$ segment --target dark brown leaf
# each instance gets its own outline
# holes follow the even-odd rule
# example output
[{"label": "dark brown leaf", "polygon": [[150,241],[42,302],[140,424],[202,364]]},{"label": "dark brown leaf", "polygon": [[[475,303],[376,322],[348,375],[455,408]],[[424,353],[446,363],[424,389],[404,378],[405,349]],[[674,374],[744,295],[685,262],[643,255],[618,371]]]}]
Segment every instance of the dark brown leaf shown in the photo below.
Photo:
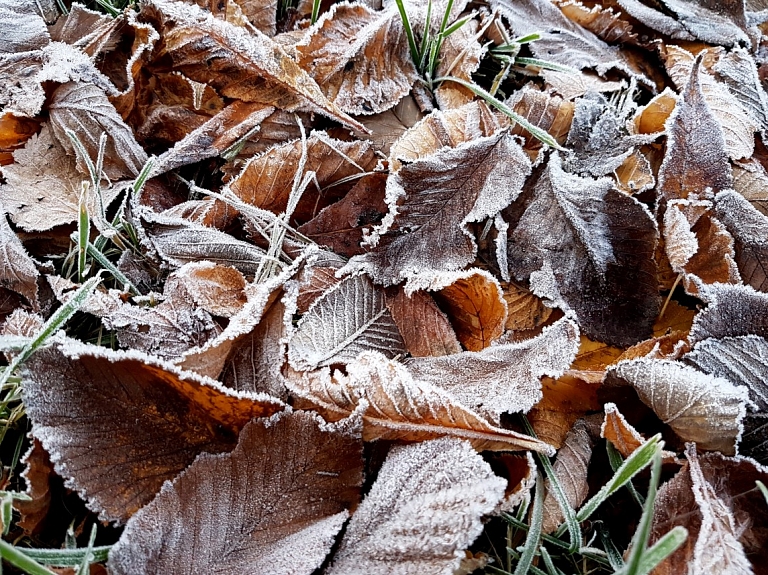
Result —
[{"label": "dark brown leaf", "polygon": [[414,357],[420,357],[450,355],[461,351],[461,346],[454,330],[449,320],[436,304],[433,298],[425,291],[416,291],[408,296],[403,288],[397,287],[387,291],[387,306],[402,336],[408,352]]}]

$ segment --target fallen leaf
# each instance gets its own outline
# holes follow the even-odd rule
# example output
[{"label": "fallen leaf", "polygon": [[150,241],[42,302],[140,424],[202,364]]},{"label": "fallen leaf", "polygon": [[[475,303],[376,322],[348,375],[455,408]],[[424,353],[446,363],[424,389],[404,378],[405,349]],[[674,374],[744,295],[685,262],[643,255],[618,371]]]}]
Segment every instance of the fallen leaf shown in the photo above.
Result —
[{"label": "fallen leaf", "polygon": [[241,310],[248,298],[245,293],[246,281],[242,274],[233,267],[219,265],[209,261],[187,263],[183,266],[173,275],[197,306],[211,314],[222,317],[231,317]]},{"label": "fallen leaf", "polygon": [[502,295],[507,305],[508,314],[505,326],[505,330],[519,331],[530,330],[538,327],[545,323],[551,315],[553,310],[545,305],[541,299],[534,295],[531,291],[511,283],[502,283]]},{"label": "fallen leaf", "polygon": [[[515,113],[520,115],[533,125],[547,132],[560,144],[564,144],[570,129],[575,111],[575,104],[566,98],[545,93],[529,84],[512,94],[506,103]],[[514,134],[524,137],[526,141],[526,149],[540,149],[543,144],[538,139],[531,137],[529,133],[519,125],[515,125],[512,130]]]},{"label": "fallen leaf", "polygon": [[447,315],[456,332],[456,336],[468,351],[479,351],[489,346],[501,337],[505,330],[508,317],[507,305],[499,282],[490,274],[482,270],[473,269],[456,274],[450,278],[450,283],[435,293],[435,298]]},{"label": "fallen leaf", "polygon": [[408,94],[418,75],[410,53],[405,31],[397,8],[392,4],[383,10],[376,11],[363,4],[342,3],[334,6],[317,21],[303,40],[296,45],[298,64],[306,70],[323,90],[326,96],[345,112],[351,114],[376,114],[392,108],[400,99]]},{"label": "fallen leaf", "polygon": [[36,353],[25,365],[23,394],[26,409],[34,428],[34,435],[49,453],[57,473],[66,479],[69,487],[77,490],[90,507],[106,520],[123,522],[151,500],[160,489],[164,481],[173,479],[202,452],[217,453],[232,450],[240,429],[254,417],[267,416],[283,409],[284,403],[267,395],[231,391],[212,380],[181,370],[156,358],[137,352],[116,352],[100,347],[70,341]]},{"label": "fallen leaf", "polygon": [[26,484],[26,493],[31,500],[14,500],[14,508],[20,513],[20,518],[17,524],[27,536],[34,536],[42,529],[47,518],[51,505],[51,498],[50,481],[54,471],[49,457],[39,440],[35,439],[26,454],[22,457],[21,462],[24,466],[22,476]]},{"label": "fallen leaf", "polygon": [[634,31],[632,24],[621,18],[621,12],[614,12],[611,7],[604,7],[599,4],[589,8],[579,1],[575,0],[557,0],[556,4],[566,17],[593,33],[608,43],[627,43],[632,44],[637,42],[637,35]]},{"label": "fallen leaf", "polygon": [[665,126],[670,116],[676,108],[678,97],[670,88],[665,88],[665,90],[651,99],[645,106],[638,108],[634,115],[633,122],[634,131],[639,134],[658,134],[665,131]]},{"label": "fallen leaf", "polygon": [[[594,443],[589,434],[586,425],[583,420],[578,420],[566,437],[552,465],[554,474],[560,485],[571,508],[578,509],[586,498],[589,488],[587,481],[587,473]],[[545,482],[547,490],[543,505],[542,532],[549,534],[556,530],[563,521],[564,516],[557,500],[552,492],[551,483],[548,478]]]},{"label": "fallen leaf", "polygon": [[365,275],[349,277],[332,287],[320,298],[314,302],[299,322],[288,343],[288,357],[292,367],[302,370],[351,361],[363,350],[380,351],[390,358],[406,352],[402,337],[387,307],[384,290],[374,285]]},{"label": "fallen leaf", "polygon": [[4,213],[0,210],[0,287],[9,289],[23,296],[27,300],[34,310],[39,310],[38,289],[37,282],[40,274],[34,261],[29,255],[18,237],[11,228]]},{"label": "fallen leaf", "polygon": [[52,40],[46,26],[46,22],[36,8],[22,0],[9,0],[0,7],[0,55],[21,53],[36,50],[44,47]]},{"label": "fallen leaf", "polygon": [[358,503],[363,467],[359,430],[349,423],[329,425],[316,416],[300,412],[282,414],[248,423],[242,430],[236,448],[230,453],[201,455],[171,483],[166,481],[157,497],[129,521],[119,541],[109,552],[109,572],[129,574],[173,573],[188,574],[224,570],[228,572],[275,574],[293,573],[309,575],[319,568],[348,516],[348,510]]},{"label": "fallen leaf", "polygon": [[507,132],[502,131],[493,136],[480,138],[453,148],[444,148],[432,155],[402,167],[387,181],[387,202],[391,211],[374,233],[375,248],[371,252],[351,259],[345,271],[367,271],[378,284],[391,285],[407,279],[409,290],[428,288],[436,275],[461,269],[474,260],[477,245],[466,227],[468,223],[494,216],[516,198],[530,169],[530,165],[522,149]]},{"label": "fallen leaf", "polygon": [[733,337],[752,334],[763,337],[768,337],[768,295],[756,291],[749,286],[722,284],[702,285],[699,290],[699,297],[709,304],[706,308],[697,314],[694,320],[689,339],[694,342],[710,338]]},{"label": "fallen leaf", "polygon": [[331,575],[357,574],[363,572],[373,575],[388,575],[392,573],[432,573],[436,575],[451,575],[460,564],[466,547],[482,532],[481,518],[492,511],[504,495],[505,481],[493,474],[489,465],[473,451],[468,443],[450,437],[411,445],[393,447],[379,473],[375,483],[353,516],[327,573]]},{"label": "fallen leaf", "polygon": [[653,188],[656,183],[653,169],[648,159],[639,149],[635,149],[614,172],[619,189],[628,194],[637,194]]},{"label": "fallen leaf", "polygon": [[695,441],[701,449],[734,454],[736,441],[742,430],[742,421],[746,413],[746,405],[749,400],[747,389],[733,384],[728,380],[703,373],[683,364],[672,361],[643,358],[621,362],[608,370],[607,377],[614,377],[624,381],[635,389],[641,401],[653,410],[662,422],[669,425],[684,441]]},{"label": "fallen leaf", "polygon": [[578,345],[578,328],[572,320],[565,318],[544,329],[540,336],[521,342],[495,345],[478,352],[468,351],[448,356],[410,359],[407,364],[408,369],[416,380],[430,383],[449,392],[462,404],[498,423],[501,413],[526,412],[542,398],[540,380],[542,376],[559,377],[572,362]]},{"label": "fallen leaf", "polygon": [[732,168],[733,174],[733,189],[747,199],[754,207],[764,215],[768,215],[768,174],[761,164],[755,159],[751,159],[747,161],[735,163]]},{"label": "fallen leaf", "polygon": [[655,223],[647,209],[635,199],[615,190],[611,180],[584,178],[563,172],[559,155],[554,153],[533,186],[532,194],[526,194],[526,203],[518,220],[510,224],[508,251],[510,274],[520,281],[529,281],[533,294],[550,300],[559,307],[575,310],[580,327],[587,336],[613,345],[626,346],[648,337],[660,303],[656,285],[656,267],[653,256],[658,234]]},{"label": "fallen leaf", "polygon": [[[481,24],[475,19],[471,19],[447,37],[442,44],[438,58],[439,63],[434,76],[439,77],[451,76],[472,83],[472,76],[478,69],[487,49],[477,40],[478,30]],[[435,101],[442,110],[457,108],[474,100],[475,96],[469,89],[454,82],[441,82],[434,91]]]},{"label": "fallen leaf", "polygon": [[301,374],[295,373],[287,378],[287,386],[292,395],[294,407],[319,411],[327,420],[337,421],[354,413],[361,413],[363,418],[363,438],[367,441],[384,440],[423,441],[440,437],[452,437],[469,441],[477,451],[533,450],[548,453],[553,449],[545,443],[522,434],[491,425],[482,417],[457,401],[451,394],[431,384],[413,378],[406,366],[388,359],[378,352],[366,351],[346,365],[346,375],[326,368],[320,371]]},{"label": "fallen leaf", "polygon": [[381,113],[360,118],[361,123],[372,133],[367,135],[356,130],[355,134],[359,139],[367,138],[374,144],[374,148],[385,155],[389,155],[392,145],[410,128],[420,121],[424,116],[413,97],[409,95],[402,98],[393,108]]},{"label": "fallen leaf", "polygon": [[164,0],[153,0],[142,6],[142,16],[158,27],[161,38],[154,58],[167,57],[172,67],[193,80],[211,85],[223,96],[250,102],[257,102],[290,111],[302,110],[318,112],[354,128],[364,130],[360,124],[348,116],[325,97],[315,81],[297,65],[279,45],[258,30],[246,30],[214,17],[196,6]]},{"label": "fallen leaf", "polygon": [[423,291],[417,291],[409,295],[405,293],[404,289],[398,287],[388,290],[386,296],[387,306],[402,336],[407,351],[414,357],[423,357],[449,355],[461,352],[461,347],[455,331],[445,313],[439,308],[430,294]]},{"label": "fallen leaf", "polygon": [[[568,101],[571,101],[592,92],[603,93],[615,93],[627,88],[626,82],[622,81],[609,81],[601,79],[599,76],[583,72],[580,74],[575,74],[571,72],[541,69],[540,75],[545,80],[549,93],[553,92]],[[560,4],[561,11],[564,4]]]}]

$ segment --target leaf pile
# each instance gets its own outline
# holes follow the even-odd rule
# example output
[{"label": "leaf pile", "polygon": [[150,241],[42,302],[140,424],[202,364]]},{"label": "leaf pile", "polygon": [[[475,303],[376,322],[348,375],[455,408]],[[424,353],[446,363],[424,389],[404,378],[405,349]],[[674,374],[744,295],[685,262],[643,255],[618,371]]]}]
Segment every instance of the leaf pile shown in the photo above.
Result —
[{"label": "leaf pile", "polygon": [[[467,551],[493,515],[529,525],[518,569],[550,569],[545,543],[587,554],[604,573],[768,573],[765,502],[755,484],[768,478],[768,121],[768,11],[761,3],[694,0],[527,0],[289,3],[264,0],[97,2],[109,15],[78,3],[7,0],[0,8],[0,341],[7,361],[0,400],[5,441],[18,437],[1,489],[20,486],[16,465],[25,444],[26,493],[13,495],[20,521],[3,527],[25,545],[63,543],[51,534],[57,493],[69,493],[113,531],[106,569],[111,573],[466,573],[485,566],[491,556]],[[593,549],[578,527],[616,488],[597,490],[611,473],[601,446],[616,469],[659,431],[667,445],[651,475],[650,498],[661,475],[657,506],[647,506],[628,478],[621,519],[599,511],[627,552]],[[666,543],[685,526],[688,536],[646,566],[640,553]],[[626,525],[640,522],[631,546]]]}]

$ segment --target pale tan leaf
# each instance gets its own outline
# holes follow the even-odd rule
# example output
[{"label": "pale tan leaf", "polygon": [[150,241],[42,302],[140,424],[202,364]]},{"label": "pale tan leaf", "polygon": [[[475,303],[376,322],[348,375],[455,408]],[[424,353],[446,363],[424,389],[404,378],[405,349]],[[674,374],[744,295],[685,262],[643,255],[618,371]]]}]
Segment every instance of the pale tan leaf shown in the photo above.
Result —
[{"label": "pale tan leaf", "polygon": [[508,313],[505,329],[515,331],[534,329],[546,322],[552,313],[552,308],[546,307],[541,299],[534,295],[531,291],[511,283],[502,283],[503,297],[507,305]]},{"label": "pale tan leaf", "polygon": [[429,573],[435,575],[451,575],[460,564],[466,547],[482,532],[481,518],[492,511],[504,495],[505,481],[493,474],[489,465],[465,442],[450,438],[444,438],[418,444],[394,447],[390,452],[371,490],[353,515],[332,564],[327,571],[328,575],[356,575],[362,572],[372,575],[390,575],[394,573]]},{"label": "pale tan leaf", "polygon": [[742,430],[742,423],[749,398],[747,389],[733,384],[728,380],[703,373],[683,364],[672,361],[642,358],[623,362],[608,370],[609,376],[617,377],[633,387],[642,401],[651,408],[662,421],[667,424],[685,441],[695,441],[702,450],[718,450],[727,454],[735,454],[735,443]]},{"label": "pale tan leaf", "polygon": [[34,434],[50,454],[57,473],[66,479],[69,487],[77,490],[90,507],[107,520],[125,521],[154,497],[165,480],[173,479],[202,452],[216,453],[232,450],[236,435],[253,417],[267,416],[283,409],[284,403],[267,395],[231,391],[212,380],[179,369],[154,357],[136,352],[117,352],[68,340],[63,344],[39,351],[24,366],[24,403],[34,429]]},{"label": "pale tan leaf", "polygon": [[461,346],[453,327],[443,311],[436,304],[433,298],[427,292],[417,291],[409,295],[401,287],[388,289],[387,296],[387,306],[402,336],[406,349],[414,357],[436,356],[449,355],[461,352]]},{"label": "pale tan leaf", "polygon": [[[572,509],[578,509],[585,500],[589,490],[587,479],[587,473],[594,443],[588,432],[584,419],[577,421],[566,437],[560,449],[553,464],[553,470],[569,504]],[[547,487],[547,493],[544,500],[544,513],[542,523],[542,533],[550,533],[557,529],[564,519],[563,513],[555,496],[551,491],[551,485],[549,479],[544,483]]]},{"label": "pale tan leaf", "polygon": [[733,168],[733,189],[743,196],[759,211],[768,217],[768,173],[756,159],[752,158],[746,161],[734,163]]},{"label": "pale tan leaf", "polygon": [[603,80],[598,76],[586,73],[577,74],[553,70],[542,70],[541,75],[545,80],[548,88],[555,93],[566,100],[571,101],[590,92],[607,93],[619,92],[627,87],[626,81],[611,81]]},{"label": "pale tan leaf", "polygon": [[334,286],[312,304],[300,321],[288,344],[288,359],[295,369],[304,370],[351,361],[362,351],[369,350],[380,351],[390,358],[406,352],[402,337],[387,307],[384,290],[374,285],[366,276],[358,275],[347,278]]},{"label": "pale tan leaf", "polygon": [[4,213],[0,209],[0,286],[13,291],[23,296],[35,310],[39,310],[38,291],[37,281],[40,275],[34,261],[29,255],[18,237],[11,228]]},{"label": "pale tan leaf", "polygon": [[[104,157],[104,170],[109,179],[133,178],[137,176],[148,159],[146,153],[136,141],[130,127],[125,124],[102,90],[96,85],[89,83],[68,82],[60,86],[54,91],[49,106],[51,126],[57,139],[70,155],[75,155],[74,145],[64,131],[68,129],[77,135],[94,163],[98,154],[99,142],[102,132],[107,134],[106,151]],[[87,174],[87,169],[78,155],[78,166],[83,174]]]},{"label": "pale tan leaf", "polygon": [[[534,125],[549,133],[559,144],[564,144],[570,129],[575,109],[575,104],[562,97],[545,93],[531,84],[527,84],[522,89],[515,92],[506,102],[513,111],[520,115]],[[525,138],[526,142],[526,149],[536,150],[541,148],[543,144],[523,128],[516,124],[512,130],[515,134]],[[506,118],[502,117],[501,122],[507,122]]]},{"label": "pale tan leaf", "polygon": [[241,310],[247,300],[245,292],[246,280],[240,272],[232,267],[219,265],[209,261],[202,261],[187,264],[178,270],[173,276],[180,285],[192,299],[195,304],[213,315],[230,318]]},{"label": "pale tan leaf", "polygon": [[382,112],[395,106],[400,99],[408,94],[417,77],[417,72],[412,60],[401,18],[394,3],[382,11],[375,11],[362,4],[341,3],[336,5],[320,19],[296,47],[299,65],[305,69],[338,107],[349,114],[373,114]]},{"label": "pale tan leaf", "polygon": [[552,452],[551,446],[522,434],[491,425],[482,417],[460,403],[449,393],[429,383],[415,380],[404,365],[388,359],[379,352],[362,352],[354,361],[346,364],[346,374],[326,368],[320,371],[301,374],[295,372],[285,379],[295,407],[316,410],[328,420],[336,421],[359,412],[363,418],[363,438],[367,441],[380,440],[422,441],[441,437],[453,437],[467,440],[479,451],[533,450],[547,453]]},{"label": "pale tan leaf", "polygon": [[479,138],[452,148],[443,148],[432,155],[403,166],[387,181],[387,201],[390,211],[374,234],[375,249],[366,254],[354,257],[345,269],[352,272],[367,271],[379,284],[392,285],[408,279],[407,290],[429,288],[438,274],[460,270],[473,261],[477,247],[466,225],[492,217],[512,202],[520,193],[524,182],[531,169],[530,163],[519,145],[509,133],[501,131],[492,136]]},{"label": "pale tan leaf", "polygon": [[653,169],[647,157],[640,150],[635,149],[618,168],[614,172],[619,189],[628,194],[633,194],[640,193],[646,190],[651,189],[655,186],[656,182]]},{"label": "pale tan leaf", "polygon": [[276,32],[276,18],[278,11],[278,0],[236,0],[242,11],[252,25],[265,34],[272,37]]},{"label": "pale tan leaf", "polygon": [[637,35],[633,30],[632,24],[621,18],[621,12],[615,13],[611,7],[604,8],[601,4],[594,5],[591,9],[578,0],[556,0],[557,6],[569,19],[590,31],[608,43],[627,43],[631,44],[637,42]]},{"label": "pale tan leaf", "polygon": [[420,121],[424,116],[413,97],[409,95],[401,99],[393,108],[381,113],[360,118],[361,123],[372,133],[366,135],[356,130],[355,134],[358,138],[371,140],[376,150],[389,156],[392,145],[410,128]]},{"label": "pale tan leaf", "polygon": [[156,57],[169,59],[173,67],[195,81],[209,84],[224,96],[250,102],[257,102],[290,111],[301,110],[318,112],[354,128],[363,129],[360,124],[348,116],[325,97],[316,83],[276,42],[257,30],[247,30],[217,18],[196,6],[165,0],[153,0],[142,5],[142,14],[159,29],[161,39]]},{"label": "pale tan leaf", "polygon": [[[309,221],[321,210],[343,196],[355,183],[353,178],[372,170],[377,163],[371,143],[361,141],[345,142],[328,137],[323,131],[311,135],[306,142],[306,161],[303,174],[299,174],[299,179],[309,172],[314,172],[319,189],[312,182],[305,190],[293,214],[294,219],[302,223]],[[248,161],[241,172],[229,185],[230,189],[245,202],[275,213],[281,213],[285,211],[302,154],[302,141],[298,140],[277,145]]]},{"label": "pale tan leaf", "polygon": [[473,269],[455,274],[449,279],[450,283],[435,293],[435,298],[447,314],[459,340],[468,351],[480,351],[499,339],[504,332],[508,317],[507,305],[499,282],[490,274],[484,270]]},{"label": "pale tan leaf", "polygon": [[570,366],[578,347],[578,328],[572,320],[565,318],[546,328],[539,336],[521,342],[492,346],[478,352],[464,352],[448,356],[412,359],[407,364],[408,369],[416,380],[430,383],[449,392],[462,404],[497,422],[503,412],[526,412],[542,398],[540,378],[544,376],[558,377]]},{"label": "pale tan leaf", "polygon": [[164,573],[186,575],[211,572],[309,575],[319,568],[349,514],[348,510],[358,503],[363,467],[359,428],[347,422],[329,426],[316,416],[300,412],[279,414],[271,418],[253,421],[243,428],[237,446],[230,454],[202,454],[172,483],[166,483],[157,498],[130,520],[119,541],[109,553],[109,572],[134,575]]}]

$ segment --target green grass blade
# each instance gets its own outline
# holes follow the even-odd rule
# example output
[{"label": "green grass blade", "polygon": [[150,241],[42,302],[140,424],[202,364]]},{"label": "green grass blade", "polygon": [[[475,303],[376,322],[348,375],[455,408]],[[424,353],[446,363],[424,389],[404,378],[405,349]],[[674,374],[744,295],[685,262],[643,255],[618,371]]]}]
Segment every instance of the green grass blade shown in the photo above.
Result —
[{"label": "green grass blade", "polygon": [[688,536],[688,530],[681,526],[676,526],[657,541],[653,546],[646,550],[641,559],[638,573],[643,574],[649,573],[674,552],[685,542]]},{"label": "green grass blade", "polygon": [[94,545],[97,532],[97,527],[95,523],[92,527],[89,539],[89,542],[81,562],[76,572],[76,575],[89,575],[90,570],[89,566],[93,561],[92,552]]},{"label": "green grass blade", "polygon": [[756,484],[758,488],[764,497],[766,501],[767,505],[768,503],[768,489],[763,482],[762,482],[758,480],[757,479]]},{"label": "green grass blade", "polygon": [[71,318],[93,292],[101,281],[101,278],[97,276],[88,280],[74,293],[72,298],[58,309],[45,323],[40,331],[11,361],[0,378],[0,388],[6,384],[11,374],[15,370],[46,342],[45,341]]},{"label": "green grass blade", "polygon": [[[610,465],[614,473],[620,468],[623,462],[623,458],[610,441],[606,441],[606,449]],[[630,480],[626,486],[635,500],[637,501],[641,508],[644,506],[644,498],[639,494]]]},{"label": "green grass blade", "polygon": [[29,575],[56,575],[55,573],[25,554],[17,548],[3,540],[0,540],[0,556],[9,563],[15,567],[22,570]]},{"label": "green grass blade", "polygon": [[538,127],[532,124],[527,120],[515,112],[505,104],[480,87],[473,83],[451,76],[436,78],[435,83],[449,81],[457,83],[465,87],[484,100],[490,105],[506,115],[521,126],[532,135],[542,142],[555,149],[565,151],[550,134]]},{"label": "green grass blade", "polygon": [[545,60],[535,58],[519,57],[515,57],[515,63],[517,64],[528,65],[560,72],[572,74],[576,74],[580,73],[576,69]]},{"label": "green grass blade", "polygon": [[515,43],[519,44],[530,43],[541,39],[541,33],[535,32],[512,40],[511,43]]},{"label": "green grass blade", "polygon": [[625,564],[622,555],[608,535],[601,526],[599,529],[599,536],[603,545],[606,555],[611,567],[614,571],[618,571],[623,568]]},{"label": "green grass blade", "polygon": [[421,72],[425,69],[427,55],[432,47],[431,27],[432,11],[432,0],[428,0],[425,22],[425,27],[422,36],[422,40],[418,50],[419,56],[419,60],[416,64]]},{"label": "green grass blade", "polygon": [[555,566],[553,561],[549,553],[545,547],[541,545],[540,549],[541,557],[543,561],[548,574],[549,575],[562,575],[562,571],[561,571]]},{"label": "green grass blade", "polygon": [[650,464],[661,447],[661,437],[658,433],[638,448],[627,458],[608,483],[603,486],[577,513],[577,520],[581,522],[589,518],[604,501],[633,478],[638,473]]},{"label": "green grass blade", "polygon": [[79,202],[78,230],[77,235],[78,261],[78,282],[82,283],[85,273],[87,247],[90,233],[90,220],[87,209],[86,201],[86,197],[88,186],[86,182],[83,182]]},{"label": "green grass blade", "polygon": [[311,15],[311,24],[314,25],[318,20],[321,3],[321,0],[313,0]]},{"label": "green grass blade", "polygon": [[[24,549],[24,554],[38,562],[56,567],[73,567],[81,565],[87,554],[87,549],[79,548],[81,549]],[[95,563],[107,561],[111,545],[104,546],[92,547],[90,553],[91,556],[90,563]]]},{"label": "green grass blade", "polygon": [[449,27],[442,31],[440,35],[442,39],[448,38],[452,34],[458,30],[467,22],[472,19],[471,14],[458,20],[453,24]]},{"label": "green grass blade", "polygon": [[418,49],[410,22],[402,0],[395,0],[405,31],[414,64],[417,67],[420,59]]},{"label": "green grass blade", "polygon": [[529,570],[532,564],[536,552],[539,547],[543,517],[544,483],[542,479],[541,474],[537,474],[533,505],[531,513],[531,519],[529,529],[524,544],[524,548],[513,575],[525,575]]},{"label": "green grass blade", "polygon": [[652,457],[651,477],[644,508],[639,524],[633,537],[628,558],[627,563],[623,571],[624,575],[641,575],[641,564],[643,557],[647,550],[647,544],[650,534],[656,495],[660,478],[661,468],[661,457],[660,448],[656,444],[654,453]]},{"label": "green grass blade", "polygon": [[439,34],[442,35],[446,31],[453,5],[454,0],[448,0],[441,24],[439,30]]}]

